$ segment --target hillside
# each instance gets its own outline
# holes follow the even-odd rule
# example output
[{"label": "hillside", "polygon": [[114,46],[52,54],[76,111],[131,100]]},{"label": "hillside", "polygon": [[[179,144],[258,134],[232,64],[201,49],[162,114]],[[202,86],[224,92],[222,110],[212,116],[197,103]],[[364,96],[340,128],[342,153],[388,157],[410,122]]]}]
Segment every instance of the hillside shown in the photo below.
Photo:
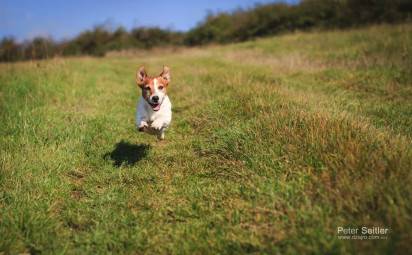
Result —
[{"label": "hillside", "polygon": [[[15,253],[72,253],[231,254],[247,253],[288,254],[400,253],[411,249],[412,181],[412,24],[377,26],[357,30],[303,33],[297,33],[224,46],[184,49],[175,52],[164,50],[144,52],[134,55],[113,54],[104,58],[78,57],[0,65],[0,251]],[[140,94],[134,82],[135,71],[142,63],[153,76],[166,64],[171,67],[172,77],[169,94],[173,104],[173,120],[164,142],[157,142],[154,137],[136,132],[134,125],[135,105]],[[388,239],[374,240],[342,240],[338,238],[337,227],[389,227]]]}]

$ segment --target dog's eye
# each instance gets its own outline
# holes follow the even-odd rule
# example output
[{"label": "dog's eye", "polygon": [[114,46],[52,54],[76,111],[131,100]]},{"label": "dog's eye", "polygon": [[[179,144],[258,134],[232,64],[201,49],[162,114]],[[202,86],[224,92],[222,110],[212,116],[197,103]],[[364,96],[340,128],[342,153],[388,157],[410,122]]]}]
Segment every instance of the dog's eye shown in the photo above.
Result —
[{"label": "dog's eye", "polygon": [[150,90],[150,87],[145,87],[146,90]]},{"label": "dog's eye", "polygon": [[159,86],[158,89],[162,90],[163,88],[163,86]]}]

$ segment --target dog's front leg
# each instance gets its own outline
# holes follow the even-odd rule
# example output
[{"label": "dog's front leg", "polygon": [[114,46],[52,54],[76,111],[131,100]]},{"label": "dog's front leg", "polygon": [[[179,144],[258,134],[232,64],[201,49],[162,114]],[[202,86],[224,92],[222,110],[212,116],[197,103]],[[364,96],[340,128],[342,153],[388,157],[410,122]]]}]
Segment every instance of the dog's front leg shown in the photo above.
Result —
[{"label": "dog's front leg", "polygon": [[164,124],[162,119],[158,119],[154,120],[151,124],[151,128],[152,128],[157,131],[159,131],[163,128]]},{"label": "dog's front leg", "polygon": [[164,140],[165,136],[164,134],[165,132],[166,127],[165,129],[164,127],[160,129],[157,135],[157,138],[160,140]]},{"label": "dog's front leg", "polygon": [[141,132],[145,132],[149,125],[148,124],[146,121],[142,120],[142,122],[141,120],[138,126],[138,131]]},{"label": "dog's front leg", "polygon": [[164,132],[166,128],[166,126],[164,122],[164,119],[160,118],[158,119],[157,119],[151,123],[151,127],[154,131],[156,133],[157,137],[159,140],[163,140],[164,138]]}]

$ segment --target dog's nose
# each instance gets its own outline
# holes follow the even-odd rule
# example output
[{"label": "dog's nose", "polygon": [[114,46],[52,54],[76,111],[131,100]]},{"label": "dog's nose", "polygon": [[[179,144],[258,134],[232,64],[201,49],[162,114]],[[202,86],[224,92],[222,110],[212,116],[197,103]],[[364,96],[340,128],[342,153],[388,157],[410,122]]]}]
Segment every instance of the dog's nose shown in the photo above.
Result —
[{"label": "dog's nose", "polygon": [[158,102],[159,98],[158,96],[153,96],[152,99],[154,102]]}]

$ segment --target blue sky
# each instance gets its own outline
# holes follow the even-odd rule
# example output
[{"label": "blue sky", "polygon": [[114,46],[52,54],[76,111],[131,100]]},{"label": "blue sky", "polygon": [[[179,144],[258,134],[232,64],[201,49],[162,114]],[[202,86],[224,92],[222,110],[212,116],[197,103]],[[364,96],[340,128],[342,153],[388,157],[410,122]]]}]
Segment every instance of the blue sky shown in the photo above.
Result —
[{"label": "blue sky", "polygon": [[[18,40],[31,39],[36,36],[49,36],[58,40],[71,38],[80,32],[100,24],[109,24],[116,27],[121,25],[128,29],[138,26],[157,26],[176,30],[185,31],[193,27],[204,18],[208,11],[224,11],[233,10],[239,7],[244,8],[252,7],[257,3],[269,3],[277,0],[191,0],[187,1],[179,0],[170,1],[164,0],[88,0],[0,0],[0,38],[7,36],[12,36]],[[296,2],[296,0],[289,0],[286,2]]]}]

